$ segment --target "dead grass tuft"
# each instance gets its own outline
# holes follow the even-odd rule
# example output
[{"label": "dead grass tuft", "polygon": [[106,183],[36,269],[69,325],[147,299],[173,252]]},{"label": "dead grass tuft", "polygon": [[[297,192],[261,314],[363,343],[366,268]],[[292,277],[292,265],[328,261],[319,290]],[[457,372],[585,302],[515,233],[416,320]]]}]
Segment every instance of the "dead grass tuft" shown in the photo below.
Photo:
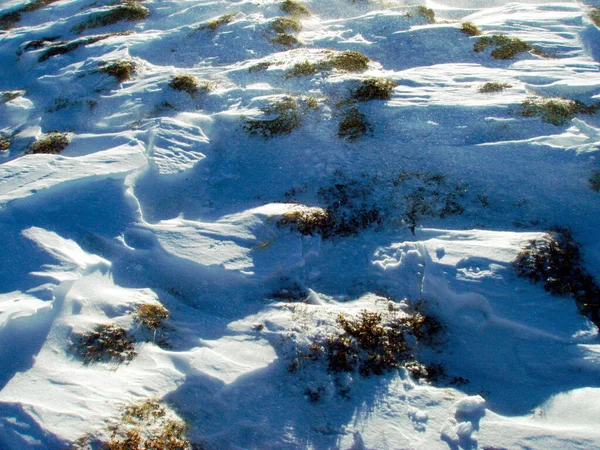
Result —
[{"label": "dead grass tuft", "polygon": [[135,350],[134,341],[126,330],[113,324],[108,323],[98,325],[95,330],[78,336],[76,341],[72,344],[72,350],[83,360],[84,364],[96,362],[114,362],[121,363],[133,359],[137,354]]},{"label": "dead grass tuft", "polygon": [[169,83],[169,87],[175,90],[187,92],[191,97],[195,97],[201,90],[206,92],[211,90],[214,84],[205,80],[200,80],[193,76],[188,74],[178,74],[180,75],[175,75]]},{"label": "dead grass tuft", "polygon": [[127,60],[120,60],[110,63],[104,63],[99,70],[101,73],[105,73],[113,77],[120,83],[125,81],[130,80],[136,71],[136,65],[133,61]]},{"label": "dead grass tuft", "polygon": [[556,126],[564,125],[571,120],[578,114],[595,114],[596,110],[596,106],[588,106],[578,101],[561,98],[546,98],[530,97],[521,103],[520,115],[527,117],[540,116],[544,122],[550,123]]},{"label": "dead grass tuft", "polygon": [[362,81],[360,85],[352,94],[352,98],[358,101],[387,100],[391,97],[392,89],[398,85],[393,81],[382,78],[372,77]]},{"label": "dead grass tuft", "polygon": [[3,152],[8,150],[10,146],[11,142],[11,138],[12,137],[1,134],[0,135],[0,152]]},{"label": "dead grass tuft", "polygon": [[330,236],[333,230],[335,225],[333,217],[327,210],[320,208],[312,208],[308,209],[296,210],[283,214],[278,223],[279,226],[285,226],[289,225],[296,229],[303,235],[313,235],[318,234],[324,237]]},{"label": "dead grass tuft", "polygon": [[170,317],[169,311],[160,303],[146,303],[139,305],[135,312],[135,321],[139,323],[151,331],[155,331],[163,327],[163,322]]},{"label": "dead grass tuft", "polygon": [[261,62],[249,67],[248,71],[251,73],[256,72],[267,70],[273,63],[269,62]]},{"label": "dead grass tuft", "polygon": [[507,88],[511,88],[512,86],[510,84],[498,82],[487,82],[478,88],[478,92],[483,93],[491,93],[500,92]]},{"label": "dead grass tuft", "polygon": [[427,22],[427,23],[431,24],[435,23],[435,13],[432,9],[427,7],[423,5],[421,5],[417,7],[417,9],[416,14],[419,15],[424,18]]},{"label": "dead grass tuft", "polygon": [[307,111],[300,111],[298,101],[291,97],[286,97],[275,102],[262,110],[267,116],[275,116],[272,118],[260,119],[248,118],[243,125],[243,129],[251,135],[259,136],[267,139],[282,135],[288,134],[302,125],[302,115]]},{"label": "dead grass tuft", "polygon": [[293,17],[292,18],[288,17],[279,17],[274,20],[270,25],[273,30],[277,33],[282,33],[297,32],[301,31],[302,27],[301,22],[297,18]]},{"label": "dead grass tuft", "polygon": [[523,41],[518,38],[513,38],[502,35],[493,35],[479,38],[474,45],[474,52],[481,52],[485,50],[489,47],[494,47],[491,53],[491,56],[496,59],[513,59],[517,55],[524,52],[531,52],[541,56],[545,56],[542,51]]},{"label": "dead grass tuft", "polygon": [[428,318],[421,313],[411,312],[407,316],[399,318],[394,316],[384,317],[381,313],[364,310],[357,316],[338,314],[337,323],[341,332],[327,336],[325,348],[328,365],[328,370],[332,372],[352,372],[356,370],[363,376],[380,375],[394,369],[405,367],[419,378],[427,376],[428,372],[427,367],[418,362],[415,353],[415,344],[409,343],[409,335],[417,342],[424,340],[431,343],[436,341],[436,336],[442,329],[441,325],[435,318]]},{"label": "dead grass tuft", "polygon": [[281,45],[288,48],[295,47],[301,45],[300,41],[294,36],[290,34],[284,33],[281,33],[272,38],[271,37],[271,42],[275,44]]},{"label": "dead grass tuft", "polygon": [[582,313],[589,314],[595,325],[600,325],[600,287],[596,283],[593,276],[588,273],[583,266],[579,243],[574,241],[569,229],[559,228],[548,232],[538,239],[531,240],[526,247],[522,249],[514,264],[519,276],[531,279],[536,282],[543,282],[545,290],[554,295],[563,296],[568,296],[574,299]]},{"label": "dead grass tuft", "polygon": [[116,35],[125,35],[130,33],[128,32],[124,32],[122,33],[114,33],[92,36],[86,38],[74,40],[69,42],[59,42],[52,45],[42,52],[39,58],[39,62],[43,62],[55,56],[72,52],[81,46],[84,46],[92,44]]},{"label": "dead grass tuft", "polygon": [[326,62],[334,68],[346,72],[360,72],[364,71],[368,68],[369,58],[365,55],[356,51],[345,51],[335,55]]},{"label": "dead grass tuft", "polygon": [[372,133],[372,125],[367,120],[365,115],[359,112],[356,107],[350,107],[343,114],[343,118],[338,127],[338,137],[353,142],[368,134]]},{"label": "dead grass tuft", "polygon": [[481,29],[471,22],[465,22],[461,24],[461,28],[460,31],[465,34],[469,36],[478,36],[482,34]]},{"label": "dead grass tuft", "polygon": [[0,103],[6,103],[11,101],[23,95],[24,95],[24,91],[18,90],[14,90],[16,91],[4,91],[0,96]]},{"label": "dead grass tuft", "polygon": [[589,16],[592,21],[596,26],[600,28],[600,8],[595,7],[591,7],[589,14]]},{"label": "dead grass tuft", "polygon": [[73,27],[72,31],[76,33],[81,33],[85,30],[99,28],[114,24],[123,21],[138,21],[143,20],[149,17],[150,13],[148,9],[137,1],[133,0],[126,0],[126,2],[114,8],[92,14],[86,21]]},{"label": "dead grass tuft", "polygon": [[307,60],[303,61],[305,62],[296,63],[291,70],[290,68],[285,74],[283,78],[288,79],[296,77],[303,77],[315,74],[321,70],[320,66]]},{"label": "dead grass tuft", "polygon": [[285,0],[281,5],[281,10],[293,16],[300,17],[307,17],[311,16],[311,12],[303,3],[293,0]]},{"label": "dead grass tuft", "polygon": [[14,27],[21,19],[21,14],[27,12],[32,12],[40,9],[48,5],[58,1],[59,0],[35,0],[9,13],[4,14],[0,16],[0,29],[7,30]]},{"label": "dead grass tuft", "polygon": [[8,30],[12,28],[21,21],[21,14],[16,11],[10,13],[6,13],[0,16],[0,29],[4,30]]},{"label": "dead grass tuft", "polygon": [[192,450],[196,448],[186,436],[189,425],[165,406],[157,399],[152,399],[144,402],[130,405],[124,408],[122,416],[118,423],[109,427],[110,439],[103,444],[107,450]]},{"label": "dead grass tuft", "polygon": [[198,29],[208,29],[214,32],[215,31],[222,26],[232,22],[237,13],[230,13],[221,16],[215,20],[211,21],[205,26],[202,26]]},{"label": "dead grass tuft", "polygon": [[32,144],[30,146],[27,153],[32,154],[59,154],[69,145],[70,141],[68,133],[60,132],[51,132],[38,139]]}]

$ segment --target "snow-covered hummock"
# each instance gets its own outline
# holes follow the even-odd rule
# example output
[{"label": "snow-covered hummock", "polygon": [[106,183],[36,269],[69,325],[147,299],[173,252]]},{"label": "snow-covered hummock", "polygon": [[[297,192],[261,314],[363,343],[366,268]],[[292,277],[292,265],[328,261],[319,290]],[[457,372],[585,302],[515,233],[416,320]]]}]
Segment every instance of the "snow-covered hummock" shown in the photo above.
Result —
[{"label": "snow-covered hummock", "polygon": [[[74,33],[71,28],[113,3],[108,1],[61,0],[22,15],[19,24],[0,35],[0,92],[20,91],[17,97],[0,104],[0,134],[11,139],[9,150],[0,152],[0,449],[63,449],[87,434],[106,439],[106,425],[120,416],[124,405],[161,397],[191,425],[190,438],[208,449],[600,449],[600,348],[597,328],[580,313],[571,299],[551,296],[540,286],[518,278],[511,264],[524,244],[554,225],[570,227],[582,247],[587,270],[600,279],[600,195],[589,187],[588,178],[599,168],[600,116],[580,115],[558,126],[518,114],[520,102],[532,96],[567,97],[589,105],[600,101],[600,31],[586,15],[598,0],[568,1],[439,0],[422,2],[437,13],[432,25],[415,13],[418,1],[306,0],[312,16],[301,19],[303,30],[293,33],[303,45],[290,49],[271,43],[270,22],[283,14],[278,1],[145,0],[150,18]],[[399,305],[422,300],[445,326],[443,341],[421,356],[444,366],[447,377],[438,383],[417,382],[404,369],[366,379],[356,373],[336,379],[321,362],[288,372],[296,346],[333,331],[338,313],[357,314],[362,310],[387,311],[389,298]],[[382,229],[371,229],[354,236],[323,239],[276,225],[279,218],[299,205],[325,206],[318,190],[347,180],[370,180],[371,195],[391,216]],[[131,362],[83,364],[70,347],[76,336],[106,322],[139,332],[132,313],[138,305],[159,300],[170,312],[167,347],[141,340]],[[442,174],[446,191],[460,185],[463,214],[423,218],[412,234],[401,210],[405,194],[391,182],[400,172]],[[244,118],[262,115],[260,108],[283,96],[313,96],[319,110],[305,113],[300,130],[268,140],[244,132]],[[357,105],[373,127],[372,134],[350,143],[337,137],[340,111],[336,105],[369,76],[396,81],[391,98]],[[512,60],[492,60],[489,51],[473,53],[474,38],[458,31],[465,20],[475,23],[485,35],[506,34],[535,45],[552,58],[523,53]],[[323,72],[291,79],[283,75],[298,62],[323,60],[331,51],[359,50],[371,59],[365,73]],[[128,30],[39,62],[45,47],[26,45],[35,40],[66,41]],[[27,153],[31,141],[51,131],[67,132],[72,143],[59,155]],[[210,91],[191,96],[167,86],[175,74],[188,74],[213,83]],[[131,80],[120,83],[98,70],[103,62],[134,60],[138,70]],[[297,284],[304,290],[306,301],[292,304],[271,294],[292,291]],[[482,95],[477,88],[490,81],[511,85],[502,92]],[[236,15],[213,31],[205,25],[229,12]],[[26,3],[22,0],[1,3],[2,15]],[[248,70],[268,61],[266,70]],[[320,393],[314,402],[306,392]]]}]

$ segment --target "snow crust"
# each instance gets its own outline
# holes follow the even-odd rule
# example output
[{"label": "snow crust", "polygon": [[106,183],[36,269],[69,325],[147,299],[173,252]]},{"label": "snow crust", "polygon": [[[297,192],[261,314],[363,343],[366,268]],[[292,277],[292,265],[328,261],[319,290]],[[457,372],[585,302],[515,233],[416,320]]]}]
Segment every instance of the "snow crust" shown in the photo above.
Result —
[{"label": "snow crust", "polygon": [[[558,126],[518,114],[521,102],[533,96],[563,97],[589,104],[600,102],[600,32],[587,15],[596,2],[525,0],[444,0],[424,2],[437,16],[431,24],[417,14],[418,1],[307,0],[312,16],[301,19],[302,30],[293,33],[303,45],[289,49],[270,42],[272,20],[283,15],[278,1],[145,0],[151,17],[139,22],[123,22],[76,35],[71,28],[110,3],[63,0],[22,15],[20,23],[0,34],[0,91],[19,93],[0,105],[0,138],[10,138],[9,149],[0,153],[0,449],[66,449],[86,434],[107,440],[107,425],[118,418],[124,406],[151,398],[164,398],[190,425],[189,438],[209,449],[514,449],[600,449],[600,347],[597,328],[569,298],[551,296],[540,285],[518,278],[512,264],[524,245],[554,226],[569,227],[581,244],[587,270],[600,279],[600,202],[588,179],[599,170],[600,115],[579,115]],[[357,316],[364,310],[404,315],[411,305],[424,305],[443,325],[443,339],[419,356],[445,368],[445,378],[437,382],[419,381],[405,368],[366,378],[356,373],[334,374],[321,362],[289,370],[300,349],[335,332],[339,313]],[[328,207],[323,192],[342,185],[355,190],[350,203],[384,207],[385,223],[354,235],[326,238],[281,225],[281,219],[308,207]],[[137,356],[126,363],[82,363],[73,350],[77,336],[109,322],[138,335]],[[382,77],[397,83],[389,99],[356,104],[372,126],[372,133],[354,142],[338,138],[341,104],[365,78]],[[317,111],[303,111],[301,128],[268,140],[244,132],[245,120],[264,117],[264,107],[287,96],[316,99]],[[508,61],[472,51],[476,39],[458,31],[466,20],[480,27],[484,35],[506,34],[534,45],[550,57],[525,52]],[[366,71],[354,74],[333,69],[301,77],[286,76],[296,63],[323,61],[334,51],[362,51],[370,60]],[[424,214],[413,230],[402,208],[413,194],[425,192],[434,206],[451,197],[461,202],[461,214]],[[137,306],[159,301],[171,312],[163,346],[134,319]],[[30,143],[53,131],[69,133],[70,144],[61,154],[31,154]],[[44,50],[53,43],[124,31],[64,53],[40,62]],[[192,95],[168,87],[173,76],[184,73],[210,82],[212,89]],[[120,58],[133,61],[138,68],[130,80],[119,82],[97,69]],[[500,93],[480,93],[481,85],[491,81],[509,85]],[[229,12],[232,19],[213,31],[205,25]],[[2,3],[0,15],[26,3],[16,0]],[[440,175],[434,189],[424,174]]]}]

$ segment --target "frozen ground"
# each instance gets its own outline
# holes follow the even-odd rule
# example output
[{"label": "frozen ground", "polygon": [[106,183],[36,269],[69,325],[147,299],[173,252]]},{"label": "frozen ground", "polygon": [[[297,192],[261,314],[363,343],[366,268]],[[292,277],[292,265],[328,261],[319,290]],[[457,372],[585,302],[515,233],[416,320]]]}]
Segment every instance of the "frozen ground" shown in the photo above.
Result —
[{"label": "frozen ground", "polygon": [[[86,436],[88,448],[100,448],[125,406],[160,397],[189,424],[188,438],[205,449],[600,449],[600,347],[597,328],[569,298],[551,295],[540,285],[518,277],[513,262],[523,247],[551,227],[568,227],[581,245],[585,270],[600,278],[600,194],[588,182],[600,169],[600,115],[578,114],[557,125],[519,114],[522,102],[531,97],[560,97],[600,105],[600,32],[587,15],[600,2],[469,0],[426,1],[437,19],[432,24],[417,12],[418,1],[307,0],[312,16],[299,18],[302,30],[290,32],[300,42],[292,48],[273,43],[272,21],[286,15],[279,1],[145,0],[150,17],[77,32],[72,28],[99,12],[115,7],[110,1],[59,0],[22,16],[0,39],[0,137],[11,144],[0,155],[0,449],[64,449]],[[339,313],[354,317],[364,310],[400,316],[418,304],[444,326],[432,345],[418,348],[422,364],[443,366],[445,374],[427,382],[403,367],[368,377],[329,370],[323,354],[314,361],[301,352],[337,332]],[[357,211],[371,208],[381,215],[377,224],[350,235],[303,235],[279,219],[303,208],[299,204]],[[80,335],[107,323],[122,327],[137,339],[135,358],[124,362],[83,362],[74,347]],[[355,141],[338,138],[338,126],[349,106],[347,100],[365,78],[380,77],[396,82],[389,99],[355,104],[371,125],[370,132]],[[300,128],[269,139],[247,133],[248,120],[272,116],[260,110],[290,96],[297,99]],[[510,35],[538,48],[543,55],[524,52],[509,60],[492,59],[489,50],[473,52],[476,37],[459,32],[466,20],[476,24],[485,35]],[[362,52],[370,60],[365,71],[347,72],[329,67],[298,78],[288,76],[296,63],[318,63],[347,50]],[[138,306],[159,301],[171,312],[158,339],[134,320]],[[71,143],[59,154],[31,154],[31,142],[52,131],[66,132]],[[209,81],[210,90],[191,95],[168,85],[180,73]],[[115,60],[134,61],[136,73],[122,83],[98,69]],[[80,43],[73,51],[46,57],[60,41]],[[510,85],[495,94],[478,92],[486,81]],[[2,15],[20,8],[22,0],[0,1]],[[213,30],[206,25],[225,14],[234,14]],[[417,198],[426,209],[410,214]]]}]

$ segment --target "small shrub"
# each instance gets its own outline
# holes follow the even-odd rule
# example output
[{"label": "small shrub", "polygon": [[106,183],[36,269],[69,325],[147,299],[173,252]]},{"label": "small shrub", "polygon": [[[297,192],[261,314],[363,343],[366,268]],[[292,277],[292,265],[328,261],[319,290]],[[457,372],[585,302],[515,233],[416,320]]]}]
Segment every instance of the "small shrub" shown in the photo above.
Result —
[{"label": "small shrub", "polygon": [[271,23],[271,28],[277,33],[299,32],[302,28],[301,22],[296,18],[280,17],[276,19]]},{"label": "small shrub", "polygon": [[229,23],[231,23],[236,15],[236,13],[231,13],[220,16],[219,18],[209,22],[206,26],[200,27],[200,29],[206,29],[206,28],[214,32],[215,31],[220,27]]},{"label": "small shrub", "polygon": [[488,82],[478,88],[479,93],[491,93],[500,92],[507,88],[511,88],[512,86],[506,83],[496,82]]},{"label": "small shrub", "polygon": [[312,75],[319,72],[320,68],[318,65],[307,60],[300,63],[296,63],[293,68],[287,71],[284,76],[285,79],[289,79],[295,77],[302,77]]},{"label": "small shrub", "polygon": [[417,7],[417,9],[416,13],[422,17],[427,21],[427,23],[431,24],[435,23],[435,13],[432,9],[422,5],[421,5]]},{"label": "small shrub", "polygon": [[281,33],[272,38],[271,37],[271,42],[275,44],[281,45],[288,48],[298,46],[300,45],[300,41],[294,36],[286,33]]},{"label": "small shrub", "polygon": [[212,83],[204,80],[199,80],[195,77],[191,75],[185,74],[178,74],[180,75],[175,75],[169,83],[169,87],[174,90],[187,92],[190,96],[195,97],[196,94],[201,91],[210,91],[212,87]]},{"label": "small shrub", "polygon": [[597,192],[600,192],[600,169],[595,169],[592,173],[591,177],[589,178],[589,182],[591,189]]},{"label": "small shrub", "polygon": [[130,405],[125,408],[118,423],[108,427],[111,439],[103,444],[107,450],[191,450],[196,448],[186,436],[185,436],[190,426],[174,413],[168,409],[157,399],[152,399],[141,403]]},{"label": "small shrub", "polygon": [[496,59],[513,59],[517,54],[530,51],[539,54],[544,53],[527,43],[517,38],[513,38],[502,35],[493,35],[479,38],[474,45],[474,51],[479,52],[483,51],[489,47],[494,47],[491,53],[491,56]]},{"label": "small shrub", "polygon": [[302,3],[297,1],[291,0],[285,0],[281,5],[281,10],[291,15],[298,17],[307,17],[311,16],[310,10]]},{"label": "small shrub", "polygon": [[600,28],[600,8],[593,7],[590,9],[589,16],[590,18],[595,25]]},{"label": "small shrub", "polygon": [[471,22],[465,22],[461,24],[461,28],[460,30],[461,32],[470,36],[478,36],[482,34],[481,29]]},{"label": "small shrub", "polygon": [[155,331],[163,327],[163,322],[170,317],[169,311],[160,303],[145,303],[137,307],[135,314],[135,321],[139,323],[151,331]]},{"label": "small shrub", "polygon": [[263,112],[270,115],[276,115],[276,117],[267,119],[246,119],[242,129],[252,135],[260,136],[266,139],[281,135],[289,134],[295,129],[300,127],[302,122],[301,114],[298,110],[298,104],[296,100],[290,97],[287,97],[262,110]]},{"label": "small shrub", "polygon": [[356,51],[345,51],[336,55],[327,61],[327,64],[336,69],[348,72],[359,72],[364,71],[368,68],[369,58],[365,55]]},{"label": "small shrub", "polygon": [[135,347],[134,345],[135,341],[131,338],[126,330],[113,324],[99,324],[94,331],[80,335],[72,346],[75,353],[83,360],[84,364],[88,364],[94,362],[104,362],[102,361],[122,363],[133,359],[136,355]]},{"label": "small shrub", "polygon": [[574,299],[582,313],[590,315],[592,320],[596,325],[600,325],[600,287],[596,283],[593,276],[588,273],[582,265],[582,260],[579,243],[575,242],[570,231],[566,229],[556,229],[548,232],[539,239],[531,240],[527,246],[522,250],[514,262],[518,275],[536,282],[543,282],[545,290],[554,295],[568,296]]},{"label": "small shrub", "polygon": [[397,83],[383,78],[377,78],[369,78],[362,81],[360,86],[352,93],[352,98],[358,101],[383,100],[388,100],[391,96],[392,89],[397,86]]},{"label": "small shrub", "polygon": [[67,133],[57,132],[50,132],[34,142],[28,149],[27,153],[34,154],[59,154],[69,145],[70,141]]},{"label": "small shrub", "polygon": [[73,27],[72,31],[76,33],[81,33],[86,30],[103,27],[123,21],[138,21],[148,18],[150,14],[149,9],[134,0],[127,0],[125,3],[109,10],[95,13],[90,16],[88,20]]},{"label": "small shrub", "polygon": [[120,60],[109,64],[105,63],[103,65],[99,70],[100,72],[105,73],[113,77],[120,83],[131,79],[131,78],[136,71],[136,64],[132,61],[124,60]]},{"label": "small shrub", "polygon": [[550,123],[557,126],[564,125],[578,114],[593,114],[597,111],[595,106],[587,106],[581,102],[573,100],[560,98],[540,98],[532,97],[523,101],[521,104],[520,114],[525,117],[540,116],[544,122]]},{"label": "small shrub", "polygon": [[343,118],[338,127],[338,137],[353,142],[368,134],[372,133],[372,126],[367,120],[365,115],[359,112],[357,108],[353,107],[346,110],[343,115]]}]

